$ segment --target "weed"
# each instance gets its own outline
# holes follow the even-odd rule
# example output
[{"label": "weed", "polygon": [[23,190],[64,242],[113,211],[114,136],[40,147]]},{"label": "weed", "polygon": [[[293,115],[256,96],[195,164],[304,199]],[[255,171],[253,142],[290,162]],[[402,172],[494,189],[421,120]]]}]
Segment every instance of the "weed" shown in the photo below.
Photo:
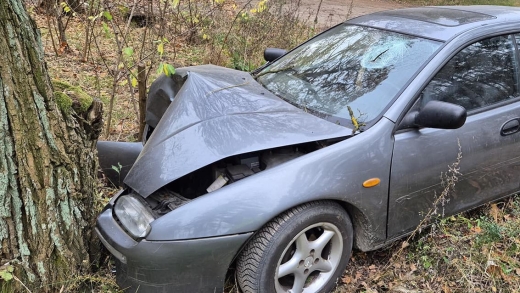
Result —
[{"label": "weed", "polygon": [[[268,47],[273,47],[289,49],[295,46],[314,34],[309,21],[302,20],[299,1],[260,1],[254,6],[250,0],[241,7],[235,5],[227,8],[227,13],[216,15],[218,25],[213,24],[205,28],[202,36],[207,48],[205,62],[232,67],[236,69],[250,71],[264,63],[263,56],[263,50]],[[235,15],[231,20],[228,15]]]}]

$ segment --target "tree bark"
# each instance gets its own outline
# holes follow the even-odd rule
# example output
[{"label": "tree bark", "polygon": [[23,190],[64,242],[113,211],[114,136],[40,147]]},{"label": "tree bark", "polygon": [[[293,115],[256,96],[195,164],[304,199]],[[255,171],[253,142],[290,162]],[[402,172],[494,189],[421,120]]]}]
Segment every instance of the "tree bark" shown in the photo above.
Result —
[{"label": "tree bark", "polygon": [[142,141],[144,132],[144,129],[146,124],[145,120],[146,106],[147,99],[146,86],[146,69],[143,63],[139,63],[137,67],[138,69],[138,74],[137,78],[138,82],[139,106],[139,128],[138,141]]},{"label": "tree bark", "polygon": [[[47,16],[48,23],[50,31],[54,49],[56,54],[59,55],[63,54],[65,52],[69,52],[69,48],[67,39],[66,34],[66,26],[63,21],[64,17],[66,16],[64,13],[64,8],[60,4],[61,2],[54,0],[47,0],[41,2],[38,6]],[[57,45],[54,41],[54,38],[52,38],[52,31],[55,24],[58,40]],[[66,2],[69,8],[73,9],[70,5]],[[54,21],[56,22],[54,25]]]},{"label": "tree bark", "polygon": [[40,37],[35,25],[26,12],[21,0],[0,0],[0,85],[0,240],[1,266],[8,262],[15,267],[15,275],[34,292],[58,292],[63,280],[69,280],[87,268],[91,259],[91,229],[95,215],[94,202],[95,198],[97,161],[94,145],[100,130],[101,118],[100,102],[95,101],[86,113],[79,114],[62,111],[57,107],[44,60]]}]

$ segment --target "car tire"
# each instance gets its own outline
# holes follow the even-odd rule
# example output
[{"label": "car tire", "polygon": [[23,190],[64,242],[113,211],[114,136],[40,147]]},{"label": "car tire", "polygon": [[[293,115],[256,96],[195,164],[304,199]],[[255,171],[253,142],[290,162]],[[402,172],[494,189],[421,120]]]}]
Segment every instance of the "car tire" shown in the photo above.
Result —
[{"label": "car tire", "polygon": [[298,206],[279,215],[260,229],[246,246],[237,259],[237,280],[242,292],[247,293],[259,292],[294,293],[302,293],[329,292],[335,287],[337,279],[342,275],[351,255],[353,240],[353,230],[351,221],[345,210],[338,203],[326,201],[317,201]]}]

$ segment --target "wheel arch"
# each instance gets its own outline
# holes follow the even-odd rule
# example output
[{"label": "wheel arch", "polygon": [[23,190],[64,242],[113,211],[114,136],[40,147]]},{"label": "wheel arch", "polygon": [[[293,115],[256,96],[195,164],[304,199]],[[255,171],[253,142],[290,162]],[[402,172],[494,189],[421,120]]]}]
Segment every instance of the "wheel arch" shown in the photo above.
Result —
[{"label": "wheel arch", "polygon": [[375,235],[370,232],[372,226],[371,222],[366,214],[359,208],[355,205],[349,202],[345,201],[337,200],[333,200],[342,206],[350,217],[353,226],[354,238],[354,247],[362,251],[369,251],[374,249],[380,245],[380,243],[375,243],[374,239]]},{"label": "wheel arch", "polygon": [[[252,283],[251,274],[251,268],[256,267],[261,267],[262,260],[269,259],[266,255],[271,255],[271,253],[265,254],[261,258],[251,257],[260,251],[260,256],[266,251],[275,251],[281,247],[280,243],[276,244],[280,239],[284,239],[283,235],[289,231],[301,231],[290,229],[277,229],[284,226],[287,228],[287,224],[297,226],[309,220],[312,225],[320,225],[322,221],[333,223],[332,225],[337,225],[342,232],[336,231],[342,235],[349,235],[343,240],[344,246],[340,246],[341,254],[344,257],[334,258],[341,260],[334,267],[337,265],[343,268],[348,264],[354,245],[353,228],[351,217],[340,201],[329,199],[318,199],[300,203],[292,206],[277,214],[272,217],[258,229],[251,234],[236,253],[229,265],[226,276],[226,282],[232,278],[236,279],[241,289],[243,285],[247,287],[251,284],[262,287],[261,283],[265,285],[265,280]],[[327,214],[328,219],[315,222],[313,217],[322,217]],[[339,270],[334,269],[332,279],[337,280],[338,276]],[[303,222],[293,220],[299,217]],[[324,283],[323,286],[330,286],[330,283]],[[281,234],[274,231],[286,231]],[[270,243],[266,242],[266,238]],[[255,288],[254,292],[258,292]]]},{"label": "wheel arch", "polygon": [[[262,227],[277,217],[290,210],[302,205],[314,202],[322,202],[326,201],[330,202],[334,202],[340,205],[344,209],[351,221],[354,233],[353,238],[354,247],[362,251],[367,251],[372,250],[378,247],[378,243],[374,243],[372,234],[370,234],[370,229],[371,225],[367,216],[355,205],[349,202],[336,199],[320,199],[297,204],[290,207],[274,216],[261,226]],[[248,238],[242,245],[235,255],[228,267],[228,275],[233,274],[237,259],[247,245],[255,236],[261,228],[260,228]]]}]

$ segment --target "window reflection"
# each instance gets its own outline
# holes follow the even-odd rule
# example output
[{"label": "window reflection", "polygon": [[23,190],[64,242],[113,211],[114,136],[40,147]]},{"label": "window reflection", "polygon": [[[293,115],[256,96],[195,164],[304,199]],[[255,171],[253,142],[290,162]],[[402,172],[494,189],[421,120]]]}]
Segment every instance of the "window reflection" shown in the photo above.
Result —
[{"label": "window reflection", "polygon": [[377,29],[348,25],[342,25],[315,38],[296,49],[275,63],[257,74],[257,80],[268,89],[287,101],[315,115],[339,124],[350,125],[351,118],[348,110],[349,106],[361,122],[367,122],[379,116],[395,96],[418,69],[435,51],[441,43],[433,41]]},{"label": "window reflection", "polygon": [[514,68],[513,61],[515,60],[514,47],[510,36],[498,36],[477,42],[467,47],[455,55],[436,75],[423,92],[421,105],[425,105],[429,100],[439,100],[464,106],[468,111],[500,102],[517,96],[517,74]]}]

